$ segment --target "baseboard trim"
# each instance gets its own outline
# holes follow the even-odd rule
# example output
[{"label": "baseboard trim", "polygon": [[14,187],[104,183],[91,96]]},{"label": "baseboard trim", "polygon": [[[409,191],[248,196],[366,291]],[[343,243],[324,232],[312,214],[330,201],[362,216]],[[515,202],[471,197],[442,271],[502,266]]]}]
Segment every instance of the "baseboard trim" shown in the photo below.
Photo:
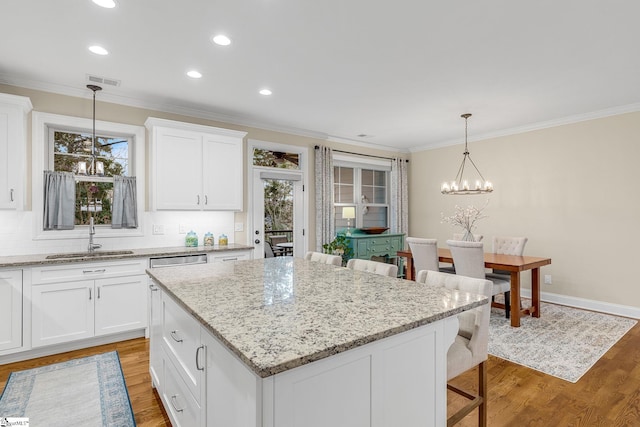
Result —
[{"label": "baseboard trim", "polygon": [[138,330],[130,331],[116,334],[65,343],[35,348],[29,350],[16,352],[0,356],[0,365],[22,361],[80,349],[132,339],[141,337],[145,337],[146,328]]},{"label": "baseboard trim", "polygon": [[[580,298],[546,292],[541,292],[541,301],[552,303],[578,308],[605,313],[629,318],[640,319],[640,308],[635,307]],[[523,287],[521,294],[524,297],[531,298],[531,290]]]}]

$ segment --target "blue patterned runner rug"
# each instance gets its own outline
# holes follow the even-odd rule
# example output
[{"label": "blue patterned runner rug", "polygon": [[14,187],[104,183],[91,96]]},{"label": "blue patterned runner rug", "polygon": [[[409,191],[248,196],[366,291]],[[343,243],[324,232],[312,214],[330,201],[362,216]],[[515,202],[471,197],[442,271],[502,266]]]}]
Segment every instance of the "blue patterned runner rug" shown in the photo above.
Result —
[{"label": "blue patterned runner rug", "polygon": [[64,427],[79,426],[88,427],[110,426],[127,427],[136,426],[117,351],[106,353],[22,371],[11,373],[0,399],[0,419],[27,418],[30,426],[58,426]]}]

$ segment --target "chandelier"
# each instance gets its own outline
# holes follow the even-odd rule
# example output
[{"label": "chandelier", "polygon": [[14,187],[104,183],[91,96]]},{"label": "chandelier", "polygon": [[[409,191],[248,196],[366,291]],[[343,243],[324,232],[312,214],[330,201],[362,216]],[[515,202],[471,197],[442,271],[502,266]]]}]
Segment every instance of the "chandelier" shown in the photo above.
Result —
[{"label": "chandelier", "polygon": [[[467,126],[468,118],[473,115],[469,113],[465,113],[460,116],[465,119],[465,149],[463,155],[463,159],[454,181],[449,182],[444,182],[441,187],[441,193],[447,195],[468,195],[489,193],[493,191],[493,186],[491,182],[484,179],[484,178],[471,158],[468,148],[467,135]],[[475,170],[480,179],[476,179],[472,184],[469,179],[464,177],[465,168],[467,160],[468,160]]]},{"label": "chandelier", "polygon": [[91,175],[104,176],[104,162],[96,160],[96,135],[95,128],[96,116],[95,112],[96,104],[96,92],[102,90],[101,86],[93,85],[87,85],[87,88],[93,91],[93,129],[91,145],[91,162],[88,166],[86,161],[79,161],[77,166],[78,170],[78,175]]}]

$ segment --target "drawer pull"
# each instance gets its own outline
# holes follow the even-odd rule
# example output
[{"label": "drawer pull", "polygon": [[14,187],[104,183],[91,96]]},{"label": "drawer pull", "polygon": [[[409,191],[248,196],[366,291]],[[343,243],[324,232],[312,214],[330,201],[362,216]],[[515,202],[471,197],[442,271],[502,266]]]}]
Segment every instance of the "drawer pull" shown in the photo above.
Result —
[{"label": "drawer pull", "polygon": [[179,409],[176,404],[177,400],[177,394],[173,395],[172,395],[170,400],[173,407],[176,412],[183,412],[184,410],[184,408]]},{"label": "drawer pull", "polygon": [[98,273],[103,273],[107,270],[105,269],[98,269],[96,270],[83,270],[83,274]]},{"label": "drawer pull", "polygon": [[183,339],[176,338],[176,334],[178,331],[176,330],[174,330],[170,332],[171,337],[177,342],[183,342]]},{"label": "drawer pull", "polygon": [[149,288],[152,292],[158,291],[159,289],[153,285],[151,284],[150,283]]},{"label": "drawer pull", "polygon": [[236,257],[233,258],[225,258],[224,257],[223,262],[230,261],[235,261],[239,259]]},{"label": "drawer pull", "polygon": [[199,360],[199,353],[201,349],[204,349],[204,345],[201,345],[201,346],[197,348],[195,357],[197,371],[198,370],[204,371],[204,366],[200,367]]}]

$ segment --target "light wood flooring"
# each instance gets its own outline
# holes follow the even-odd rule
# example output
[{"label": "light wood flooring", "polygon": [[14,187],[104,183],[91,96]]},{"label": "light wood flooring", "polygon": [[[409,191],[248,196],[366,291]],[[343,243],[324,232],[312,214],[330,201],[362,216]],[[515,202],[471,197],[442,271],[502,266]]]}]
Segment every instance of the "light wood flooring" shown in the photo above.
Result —
[{"label": "light wood flooring", "polygon": [[[640,325],[636,325],[575,384],[490,356],[488,363],[488,427],[521,427],[600,426],[604,427],[621,426],[640,427]],[[148,340],[138,339],[0,366],[0,388],[3,388],[10,372],[114,350],[118,350],[137,424],[140,427],[165,426],[170,425],[159,398],[152,388],[148,368]],[[459,387],[475,388],[477,372],[471,371],[455,379],[453,383]],[[449,391],[449,407],[451,411],[466,404],[464,400]],[[473,411],[458,425],[462,427],[477,426],[477,411]]]}]

